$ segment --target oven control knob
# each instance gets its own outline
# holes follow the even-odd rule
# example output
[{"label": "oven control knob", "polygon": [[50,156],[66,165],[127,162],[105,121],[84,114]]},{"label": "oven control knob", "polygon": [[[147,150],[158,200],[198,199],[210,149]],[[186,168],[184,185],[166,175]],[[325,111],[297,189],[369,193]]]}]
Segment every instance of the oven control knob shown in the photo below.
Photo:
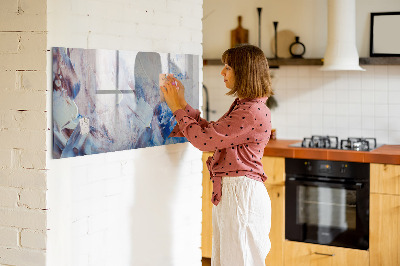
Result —
[{"label": "oven control knob", "polygon": [[312,169],[311,162],[305,162],[305,166],[307,171],[311,171]]},{"label": "oven control knob", "polygon": [[340,171],[341,174],[344,174],[345,173],[347,168],[347,164],[342,164]]}]

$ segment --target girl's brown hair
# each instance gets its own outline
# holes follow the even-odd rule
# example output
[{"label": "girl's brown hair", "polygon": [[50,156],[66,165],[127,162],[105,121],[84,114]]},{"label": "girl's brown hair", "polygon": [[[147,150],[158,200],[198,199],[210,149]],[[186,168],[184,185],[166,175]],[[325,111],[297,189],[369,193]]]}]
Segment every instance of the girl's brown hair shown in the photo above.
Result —
[{"label": "girl's brown hair", "polygon": [[251,45],[240,45],[240,46],[226,50],[222,56],[222,62],[233,69],[235,77],[235,83],[234,88],[229,91],[226,95],[233,95],[240,98],[251,98],[268,97],[274,94],[271,87],[271,80],[269,70],[268,62],[262,50],[255,46]]}]

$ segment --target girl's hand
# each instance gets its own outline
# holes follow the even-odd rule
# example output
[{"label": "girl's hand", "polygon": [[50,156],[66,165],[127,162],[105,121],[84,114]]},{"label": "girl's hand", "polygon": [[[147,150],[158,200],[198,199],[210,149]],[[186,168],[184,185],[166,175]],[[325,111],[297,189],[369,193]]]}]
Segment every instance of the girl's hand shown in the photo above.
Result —
[{"label": "girl's hand", "polygon": [[[168,76],[167,81],[164,85],[160,87],[164,95],[165,100],[167,104],[173,113],[177,110],[180,109],[184,109],[186,105],[183,106],[182,101],[182,93],[183,92],[179,93],[180,89],[179,84],[180,82]],[[183,101],[184,99],[184,91],[183,93]]]},{"label": "girl's hand", "polygon": [[173,77],[171,77],[171,80],[174,80],[178,85],[178,95],[180,103],[181,106],[186,107],[187,103],[185,99],[185,89],[182,83],[177,79]]}]

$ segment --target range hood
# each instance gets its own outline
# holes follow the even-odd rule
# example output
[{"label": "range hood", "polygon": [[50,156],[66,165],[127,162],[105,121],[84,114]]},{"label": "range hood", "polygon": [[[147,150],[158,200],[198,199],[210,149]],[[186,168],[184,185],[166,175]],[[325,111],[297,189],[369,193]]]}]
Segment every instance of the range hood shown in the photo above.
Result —
[{"label": "range hood", "polygon": [[328,0],[328,41],[323,64],[320,70],[325,71],[334,71],[347,70],[366,71],[359,66],[359,57],[356,46],[356,23],[355,19],[356,11],[355,6],[356,8],[355,0]]}]

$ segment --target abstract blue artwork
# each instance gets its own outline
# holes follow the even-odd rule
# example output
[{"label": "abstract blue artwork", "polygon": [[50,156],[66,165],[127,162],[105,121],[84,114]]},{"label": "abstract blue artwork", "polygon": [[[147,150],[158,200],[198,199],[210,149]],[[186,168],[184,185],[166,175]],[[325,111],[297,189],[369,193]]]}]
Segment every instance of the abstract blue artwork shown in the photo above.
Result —
[{"label": "abstract blue artwork", "polygon": [[159,86],[159,80],[160,74],[172,74],[183,83],[185,90],[185,98],[191,106],[198,109],[199,99],[199,55],[110,50],[66,48],[54,47],[52,51],[53,111],[53,158],[63,158],[163,145],[186,142],[186,138],[168,138],[176,123],[170,110],[164,101]]}]

